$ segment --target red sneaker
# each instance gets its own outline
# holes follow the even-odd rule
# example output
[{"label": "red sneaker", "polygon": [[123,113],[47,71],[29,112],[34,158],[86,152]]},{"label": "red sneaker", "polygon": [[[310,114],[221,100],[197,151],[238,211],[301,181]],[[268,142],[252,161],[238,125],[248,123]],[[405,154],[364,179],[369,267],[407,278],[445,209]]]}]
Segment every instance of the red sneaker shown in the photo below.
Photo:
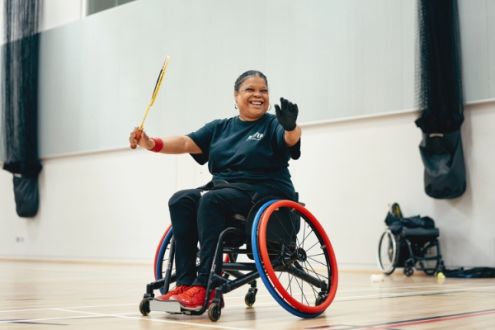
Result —
[{"label": "red sneaker", "polygon": [[183,285],[179,285],[181,286],[178,286],[172,290],[169,291],[165,294],[161,296],[156,297],[156,299],[162,301],[166,301],[170,300],[171,297],[174,296],[181,294],[191,288],[191,286]]},{"label": "red sneaker", "polygon": [[[203,306],[205,300],[206,292],[206,288],[202,286],[191,286],[187,291],[172,298],[179,302],[183,308],[190,310],[196,310],[194,311],[200,310]],[[216,291],[212,290],[209,297],[209,305],[213,299]],[[223,297],[222,300],[221,307],[224,307]]]}]

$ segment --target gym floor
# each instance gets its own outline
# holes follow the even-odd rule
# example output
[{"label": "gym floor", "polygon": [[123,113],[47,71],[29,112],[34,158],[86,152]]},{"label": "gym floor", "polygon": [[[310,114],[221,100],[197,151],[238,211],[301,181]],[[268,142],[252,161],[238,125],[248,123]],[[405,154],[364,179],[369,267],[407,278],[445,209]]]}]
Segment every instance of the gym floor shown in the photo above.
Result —
[{"label": "gym floor", "polygon": [[152,281],[152,265],[141,263],[104,263],[0,260],[0,329],[90,329],[94,330],[129,329],[348,329],[495,329],[495,279],[448,279],[441,280],[418,273],[406,278],[399,269],[391,276],[382,278],[365,271],[339,271],[339,288],[336,298],[324,314],[314,319],[304,320],[292,315],[279,306],[264,287],[262,282],[258,281],[259,289],[256,302],[252,308],[246,308],[244,301],[247,285],[224,296],[226,305],[218,322],[211,322],[206,314],[199,316],[175,315],[152,311],[146,318],[140,314],[138,306],[145,291],[146,284]]}]

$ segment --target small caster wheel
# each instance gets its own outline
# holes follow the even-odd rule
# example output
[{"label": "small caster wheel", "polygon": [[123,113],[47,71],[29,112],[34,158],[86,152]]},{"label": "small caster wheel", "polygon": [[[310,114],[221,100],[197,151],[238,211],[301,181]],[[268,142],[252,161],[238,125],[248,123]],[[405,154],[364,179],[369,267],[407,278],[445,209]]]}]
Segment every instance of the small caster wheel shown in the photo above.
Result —
[{"label": "small caster wheel", "polygon": [[143,316],[147,316],[150,312],[150,307],[149,300],[145,298],[143,298],[140,303],[139,305],[139,309],[141,313]]},{"label": "small caster wheel", "polygon": [[214,322],[218,321],[221,315],[221,307],[220,305],[216,303],[213,303],[209,306],[208,311],[208,315],[210,320]]},{"label": "small caster wheel", "polygon": [[253,306],[256,300],[256,293],[250,292],[248,292],[245,296],[245,304],[249,307]]},{"label": "small caster wheel", "polygon": [[405,276],[409,277],[413,275],[414,271],[415,270],[411,267],[405,267],[403,271]]}]

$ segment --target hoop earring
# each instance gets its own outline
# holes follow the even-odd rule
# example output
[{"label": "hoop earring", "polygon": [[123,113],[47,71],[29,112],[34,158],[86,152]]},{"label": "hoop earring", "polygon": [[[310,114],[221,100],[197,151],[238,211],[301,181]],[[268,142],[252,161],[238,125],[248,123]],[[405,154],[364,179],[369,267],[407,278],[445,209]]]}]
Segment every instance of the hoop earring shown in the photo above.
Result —
[{"label": "hoop earring", "polygon": [[234,107],[237,111],[238,109],[238,107],[236,103],[234,103]]},{"label": "hoop earring", "polygon": [[270,111],[272,107],[271,103],[270,105],[269,103],[269,107],[267,111],[267,112],[271,112]]}]

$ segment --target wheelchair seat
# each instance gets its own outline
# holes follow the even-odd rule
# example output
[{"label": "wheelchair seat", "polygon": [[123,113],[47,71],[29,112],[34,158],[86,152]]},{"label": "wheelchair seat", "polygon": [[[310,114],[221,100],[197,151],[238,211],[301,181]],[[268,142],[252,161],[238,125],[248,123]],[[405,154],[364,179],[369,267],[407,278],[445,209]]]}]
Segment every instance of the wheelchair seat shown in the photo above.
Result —
[{"label": "wheelchair seat", "polygon": [[240,214],[234,214],[231,219],[228,220],[227,226],[235,228],[235,230],[230,231],[225,234],[224,239],[224,248],[238,248],[246,243],[245,228],[248,225],[247,216]]},{"label": "wheelchair seat", "polygon": [[437,228],[413,228],[403,227],[402,229],[401,236],[405,238],[413,238],[411,239],[417,238],[429,240],[435,239],[440,236],[439,235],[439,229]]}]

